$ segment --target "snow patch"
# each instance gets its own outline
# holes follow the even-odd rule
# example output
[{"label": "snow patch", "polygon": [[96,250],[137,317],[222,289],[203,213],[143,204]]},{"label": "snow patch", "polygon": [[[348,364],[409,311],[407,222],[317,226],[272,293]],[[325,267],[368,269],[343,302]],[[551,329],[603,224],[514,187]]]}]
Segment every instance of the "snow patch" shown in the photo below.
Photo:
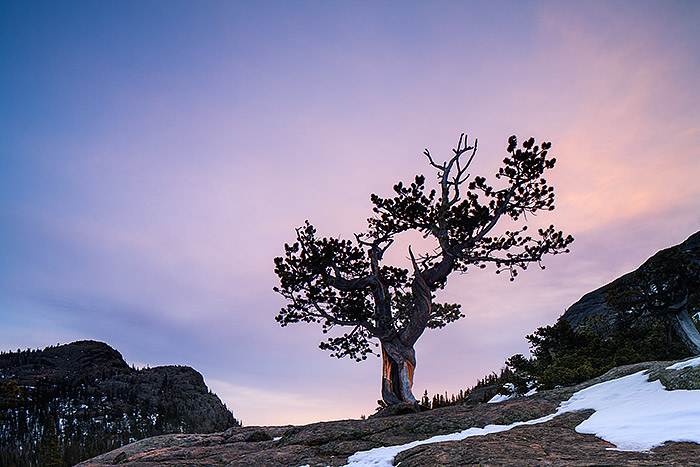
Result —
[{"label": "snow patch", "polygon": [[487,403],[496,403],[504,401],[513,398],[514,396],[513,394],[507,395],[500,394],[496,394],[495,396],[490,399]]},{"label": "snow patch", "polygon": [[504,401],[515,397],[515,387],[513,383],[506,383],[503,387],[510,394],[497,394],[486,403],[496,403]]},{"label": "snow patch", "polygon": [[668,441],[687,441],[700,443],[700,431],[697,427],[700,422],[700,390],[681,390],[667,391],[658,380],[649,382],[647,374],[643,371],[628,376],[596,385],[577,392],[572,398],[561,405],[557,413],[589,409],[596,411],[593,415],[576,427],[576,432],[592,434],[616,445],[618,450],[647,451]]},{"label": "snow patch", "polygon": [[665,369],[674,370],[678,370],[683,369],[689,367],[695,367],[699,365],[700,365],[700,357],[696,357],[689,360],[683,361],[669,366]]}]

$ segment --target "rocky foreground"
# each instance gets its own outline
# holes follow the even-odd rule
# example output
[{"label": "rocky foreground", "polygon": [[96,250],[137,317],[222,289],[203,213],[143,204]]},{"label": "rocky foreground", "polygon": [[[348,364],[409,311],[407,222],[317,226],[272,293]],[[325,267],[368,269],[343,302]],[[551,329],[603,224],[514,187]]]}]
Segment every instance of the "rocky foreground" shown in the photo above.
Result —
[{"label": "rocky foreground", "polygon": [[[669,388],[693,388],[699,384],[700,369],[677,372],[665,371],[668,362],[654,362],[626,366],[612,370],[603,376],[574,387],[561,388],[494,404],[446,407],[424,412],[386,417],[318,423],[302,426],[232,428],[220,433],[158,436],[133,443],[79,464],[83,467],[119,465],[136,467],[162,465],[181,466],[248,466],[295,467],[306,465],[311,467],[342,466],[353,453],[381,446],[397,445],[490,424],[504,424],[533,419],[555,412],[559,404],[584,387],[647,369]],[[484,466],[528,466],[539,465],[580,466],[627,465],[650,466],[700,466],[700,444],[671,442],[645,453],[610,450],[613,445],[594,436],[577,433],[573,428],[591,415],[592,410],[562,414],[548,422],[537,425],[519,426],[509,431],[455,441],[420,446],[400,453],[394,461],[402,467],[479,465]]]}]

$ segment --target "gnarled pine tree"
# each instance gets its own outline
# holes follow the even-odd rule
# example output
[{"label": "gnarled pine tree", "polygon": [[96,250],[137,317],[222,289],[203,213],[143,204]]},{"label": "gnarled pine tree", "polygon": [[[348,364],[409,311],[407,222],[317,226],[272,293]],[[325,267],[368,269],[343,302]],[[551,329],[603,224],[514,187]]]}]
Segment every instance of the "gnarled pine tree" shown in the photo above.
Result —
[{"label": "gnarled pine tree", "polygon": [[[427,190],[424,175],[416,176],[414,182],[407,186],[400,182],[393,187],[395,195],[387,199],[371,194],[374,216],[369,218],[367,232],[355,235],[355,241],[338,238],[317,238],[315,229],[308,221],[296,231],[296,241],[285,245],[285,256],[275,258],[275,270],[281,285],[274,289],[289,301],[275,318],[283,326],[299,322],[320,323],[325,334],[335,326],[349,327],[349,331],[340,336],[329,338],[319,346],[339,358],[347,356],[359,361],[374,353],[377,346],[371,339],[379,340],[383,362],[382,397],[387,404],[416,401],[412,391],[413,375],[416,364],[414,345],[426,328],[440,328],[464,316],[458,304],[433,303],[433,292],[445,286],[448,276],[454,272],[465,272],[471,266],[482,268],[494,264],[497,273],[508,271],[512,280],[531,263],[540,265],[543,255],[566,252],[573,238],[555,230],[554,225],[538,230],[537,239],[525,234],[527,225],[498,233],[495,229],[500,220],[509,219],[516,222],[530,214],[554,209],[554,190],[543,177],[545,171],[554,167],[555,158],[546,159],[552,143],[544,142],[539,147],[531,137],[518,148],[516,136],[509,137],[506,158],[495,176],[503,186],[499,188],[489,185],[484,177],[472,177],[467,172],[477,151],[477,142],[469,146],[466,135],[462,134],[451,158],[439,165],[426,148],[424,153],[432,167],[437,170],[438,189]],[[384,255],[398,234],[415,231],[435,240],[438,246],[431,252],[416,258],[409,247],[412,270],[382,264]]]}]

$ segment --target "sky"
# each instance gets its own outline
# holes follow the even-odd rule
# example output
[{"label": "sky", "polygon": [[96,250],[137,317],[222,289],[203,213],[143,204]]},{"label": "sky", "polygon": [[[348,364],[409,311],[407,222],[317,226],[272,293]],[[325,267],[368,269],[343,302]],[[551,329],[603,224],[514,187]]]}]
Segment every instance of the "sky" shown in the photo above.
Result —
[{"label": "sky", "polygon": [[[472,172],[493,180],[511,134],[550,142],[558,164],[547,178],[556,189],[556,210],[530,219],[531,228],[552,224],[575,238],[570,254],[545,259],[546,270],[531,268],[512,283],[488,269],[453,276],[438,300],[461,303],[467,317],[441,330],[427,331],[418,342],[414,394],[456,392],[500,367],[511,354],[528,352],[527,334],[554,321],[582,295],[635,268],[658,250],[679,243],[700,229],[700,95],[699,3],[690,1],[579,2],[217,1],[27,2],[0,0],[0,351],[35,348],[86,339],[105,341],[136,366],[192,365],[245,425],[298,424],[372,414],[380,397],[380,360],[373,357],[362,363],[334,359],[317,347],[323,336],[315,325],[279,326],[273,318],[286,302],[271,289],[278,284],[272,263],[307,218],[322,236],[350,237],[364,230],[371,212],[370,193],[389,197],[393,184],[422,173],[436,181],[422,152],[427,147],[436,159],[447,159],[462,132],[480,141]],[[406,245],[420,250],[420,238],[410,237],[387,254],[399,266],[408,267]]]}]

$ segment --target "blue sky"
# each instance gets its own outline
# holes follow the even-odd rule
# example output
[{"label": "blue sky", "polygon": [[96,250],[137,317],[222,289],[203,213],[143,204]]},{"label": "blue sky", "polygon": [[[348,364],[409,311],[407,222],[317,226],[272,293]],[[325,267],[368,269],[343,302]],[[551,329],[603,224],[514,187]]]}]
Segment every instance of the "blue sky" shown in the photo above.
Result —
[{"label": "blue sky", "polygon": [[[548,259],[546,271],[530,270],[513,284],[487,270],[453,278],[441,299],[462,303],[467,318],[440,331],[427,332],[419,341],[415,393],[456,391],[495,369],[512,353],[528,351],[524,335],[554,320],[581,295],[632,269],[657,250],[680,242],[700,228],[700,99],[696,91],[700,77],[699,6],[691,2],[0,2],[0,348],[8,350],[90,339],[108,342],[136,365],[184,364],[193,366],[246,424],[298,423],[371,414],[379,397],[379,360],[357,363],[331,359],[317,348],[321,331],[313,326],[279,327],[273,317],[285,302],[271,291],[276,282],[272,262],[306,218],[324,235],[353,236],[371,213],[369,193],[389,194],[392,184],[429,171],[422,150],[446,157],[462,131],[480,139],[475,171],[492,178],[510,134],[552,141],[558,163],[550,180],[557,188],[557,211],[533,220],[533,226],[554,224],[577,237],[570,255]],[[401,264],[407,254],[397,249],[392,257]]]}]

